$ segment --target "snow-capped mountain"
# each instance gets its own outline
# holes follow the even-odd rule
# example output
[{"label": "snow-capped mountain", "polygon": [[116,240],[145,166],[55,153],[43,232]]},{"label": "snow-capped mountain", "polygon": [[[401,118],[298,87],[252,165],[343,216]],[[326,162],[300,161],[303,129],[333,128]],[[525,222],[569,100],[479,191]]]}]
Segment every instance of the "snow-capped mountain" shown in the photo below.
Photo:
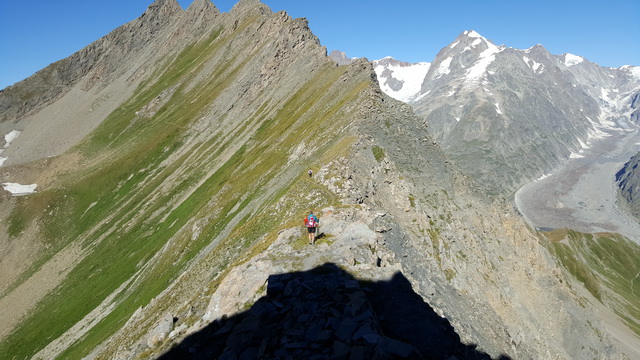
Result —
[{"label": "snow-capped mountain", "polygon": [[[466,169],[467,173],[493,192],[511,191],[524,179],[556,165],[560,158],[578,157],[596,141],[616,131],[634,126],[630,119],[637,119],[640,85],[636,67],[605,68],[573,54],[552,55],[540,44],[524,50],[498,46],[474,31],[465,31],[453,42],[438,53],[425,77],[420,90],[410,103],[419,115],[425,119],[434,138]],[[499,169],[506,169],[506,174],[497,175]],[[527,162],[522,161],[526,154]]]},{"label": "snow-capped mountain", "polygon": [[397,60],[391,57],[386,57],[382,59],[373,61],[374,69],[377,75],[381,90],[388,95],[396,99],[404,102],[408,102],[414,99],[420,91],[422,83],[429,69],[431,64],[426,62],[414,63],[410,63]]}]

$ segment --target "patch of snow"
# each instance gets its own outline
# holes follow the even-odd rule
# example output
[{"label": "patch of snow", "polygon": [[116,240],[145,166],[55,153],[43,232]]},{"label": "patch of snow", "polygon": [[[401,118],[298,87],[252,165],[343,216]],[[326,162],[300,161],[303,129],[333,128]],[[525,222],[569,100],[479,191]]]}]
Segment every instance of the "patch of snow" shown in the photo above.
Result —
[{"label": "patch of snow", "polygon": [[536,73],[541,73],[544,69],[544,65],[533,60],[525,56],[523,56],[523,61]]},{"label": "patch of snow", "polygon": [[411,101],[415,102],[420,100],[426,96],[432,91],[430,90],[425,93],[419,95]]},{"label": "patch of snow", "polygon": [[481,37],[477,37],[479,38],[475,38],[475,39],[471,44],[471,45],[464,48],[462,52],[464,52],[472,49],[473,48],[477,47],[479,45],[483,42],[483,38]]},{"label": "patch of snow", "polygon": [[580,145],[583,148],[581,149],[586,149],[588,148],[587,144],[585,144],[582,140],[578,139],[578,141]]},{"label": "patch of snow", "polygon": [[459,117],[457,117],[455,118],[457,122],[459,122],[461,118]]},{"label": "patch of snow", "polygon": [[625,66],[621,66],[619,69],[627,71],[637,80],[640,80],[640,68],[639,66],[623,65]]},{"label": "patch of snow", "polygon": [[610,130],[617,129],[618,125],[613,121],[620,113],[624,113],[623,107],[625,107],[624,102],[620,96],[616,94],[619,91],[601,88],[601,95],[602,103],[600,107],[600,113],[598,117],[600,121],[599,126],[605,129]]},{"label": "patch of snow", "polygon": [[453,49],[454,48],[459,44],[459,41],[456,41],[450,45],[449,44],[449,48]]},{"label": "patch of snow", "polygon": [[453,96],[455,94],[455,90],[452,90],[445,96],[449,97]]},{"label": "patch of snow", "polygon": [[450,73],[451,72],[450,67],[449,69],[452,59],[452,57],[447,57],[446,59],[441,62],[437,70],[436,71],[436,77],[439,77]]},{"label": "patch of snow", "polygon": [[551,174],[545,174],[543,175],[539,178],[535,180],[534,181],[534,182],[538,182],[539,181],[544,180],[544,179],[549,177],[553,175]]},{"label": "patch of snow", "polygon": [[4,165],[2,164],[8,159],[5,157],[0,157],[0,166]]},{"label": "patch of snow", "polygon": [[584,61],[584,60],[582,57],[575,55],[567,53],[564,58],[564,64],[567,66],[573,66],[578,64]]},{"label": "patch of snow", "polygon": [[469,30],[471,31],[466,31],[463,33],[469,37],[478,38],[482,38],[482,36],[480,34],[473,30]]},{"label": "patch of snow", "polygon": [[587,141],[588,145],[592,140],[598,140],[606,138],[612,135],[603,131],[598,128],[593,128],[595,129],[591,129],[587,130]]},{"label": "patch of snow", "polygon": [[37,184],[25,185],[23,185],[15,183],[3,183],[2,185],[4,189],[4,190],[9,192],[14,196],[19,196],[26,195],[34,193],[37,187]]},{"label": "patch of snow", "polygon": [[[420,62],[409,66],[391,65],[387,67],[378,64],[374,69],[378,77],[381,89],[386,94],[396,99],[404,102],[408,102],[415,98],[421,89],[422,83],[432,63]],[[387,84],[386,79],[381,76],[385,70],[391,71],[393,79],[403,82],[402,87],[398,90],[394,90]]]},{"label": "patch of snow", "polygon": [[570,155],[570,157],[571,159],[584,158],[584,155],[582,155],[578,153],[573,153],[573,151]]},{"label": "patch of snow", "polygon": [[466,77],[466,81],[467,85],[477,85],[481,79],[485,74],[488,67],[495,59],[496,54],[502,51],[502,48],[498,47],[490,42],[486,41],[487,49],[480,54],[479,58],[476,62],[467,72]]},{"label": "patch of snow", "polygon": [[496,112],[501,115],[503,114],[498,103],[495,103],[494,105],[496,109]]},{"label": "patch of snow", "polygon": [[5,142],[4,148],[8,148],[11,142],[15,140],[20,134],[21,132],[17,130],[13,130],[4,136]]}]

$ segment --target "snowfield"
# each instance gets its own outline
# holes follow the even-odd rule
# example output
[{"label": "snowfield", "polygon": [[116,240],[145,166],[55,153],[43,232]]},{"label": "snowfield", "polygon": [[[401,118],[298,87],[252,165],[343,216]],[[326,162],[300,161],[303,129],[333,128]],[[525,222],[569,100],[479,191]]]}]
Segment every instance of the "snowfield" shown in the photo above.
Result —
[{"label": "snowfield", "polygon": [[9,192],[14,196],[19,196],[26,195],[34,193],[37,187],[37,184],[23,185],[16,183],[3,183],[2,185],[4,189],[4,190]]},{"label": "snowfield", "polygon": [[[430,63],[424,62],[417,63],[406,66],[400,65],[393,65],[385,66],[376,62],[373,64],[377,64],[374,69],[379,80],[381,91],[397,100],[404,102],[408,102],[414,99],[421,89],[422,83],[431,65]],[[385,70],[390,70],[392,78],[403,83],[399,90],[394,90],[387,82],[388,78],[383,77]]]}]

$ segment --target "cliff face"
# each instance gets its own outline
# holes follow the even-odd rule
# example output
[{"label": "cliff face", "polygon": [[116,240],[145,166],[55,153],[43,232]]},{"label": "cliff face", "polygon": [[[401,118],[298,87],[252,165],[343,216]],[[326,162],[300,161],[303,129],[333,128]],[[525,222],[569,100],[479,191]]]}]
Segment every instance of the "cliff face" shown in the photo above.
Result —
[{"label": "cliff face", "polygon": [[640,186],[640,180],[637,168],[640,161],[640,156],[638,155],[632,157],[616,175],[616,180],[618,184],[618,194],[619,204],[622,206],[637,218],[640,218]]},{"label": "cliff face", "polygon": [[[207,1],[197,1],[185,12],[172,0],[156,0],[143,16],[65,60],[71,70],[51,80],[67,92],[36,92],[42,73],[2,92],[0,99],[8,116],[0,125],[4,133],[21,130],[2,155],[8,158],[0,170],[0,182],[38,183],[37,193],[19,198],[0,193],[0,269],[5,276],[0,280],[0,351],[20,357],[119,358],[158,356],[198,334],[212,344],[185,347],[188,354],[204,355],[209,351],[238,353],[242,349],[277,351],[276,340],[288,352],[298,345],[332,341],[334,355],[382,353],[411,357],[415,350],[428,357],[509,355],[514,358],[624,358],[601,319],[593,317],[595,300],[552,259],[543,242],[506,203],[491,202],[470,190],[470,182],[433,141],[427,128],[410,107],[381,94],[371,63],[359,59],[347,66],[336,66],[302,19],[292,19],[284,12],[274,13],[257,1],[242,0],[228,13],[220,13]],[[420,311],[434,327],[421,329],[420,335],[432,331],[451,345],[439,353],[392,320],[410,316],[381,305],[394,300],[386,284],[395,284],[402,278],[405,305]],[[305,301],[332,294],[330,323],[322,324],[315,336],[286,332],[311,321],[308,317],[284,318],[282,307],[291,305],[292,313],[305,315],[300,302],[290,301],[292,292],[304,293]],[[309,246],[300,226],[301,218],[311,209],[320,212],[321,226],[317,245]],[[243,336],[277,320],[281,333]],[[32,87],[34,103],[16,100],[19,92]],[[325,262],[339,276],[337,282],[322,276]],[[77,130],[73,124],[91,122]],[[337,337],[319,338],[333,331]],[[258,342],[243,348],[242,341]]]}]

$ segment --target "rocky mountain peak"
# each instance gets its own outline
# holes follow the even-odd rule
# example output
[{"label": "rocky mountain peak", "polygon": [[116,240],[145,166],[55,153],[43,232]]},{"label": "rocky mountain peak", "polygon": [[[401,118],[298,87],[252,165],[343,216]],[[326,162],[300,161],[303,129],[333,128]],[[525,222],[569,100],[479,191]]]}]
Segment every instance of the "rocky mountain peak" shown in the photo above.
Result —
[{"label": "rocky mountain peak", "polygon": [[170,16],[183,11],[179,3],[175,0],[155,0],[147,9],[141,17]]},{"label": "rocky mountain peak", "polygon": [[329,55],[330,58],[339,65],[347,65],[351,63],[355,59],[347,57],[346,53],[338,50],[333,50]]},{"label": "rocky mountain peak", "polygon": [[394,59],[393,57],[388,56],[382,59],[373,61],[374,65],[375,66],[379,65],[388,66],[396,66],[405,67],[413,65],[410,63]]},{"label": "rocky mountain peak", "polygon": [[271,9],[267,5],[263,4],[260,0],[239,0],[233,7],[230,11],[230,13],[243,13],[254,10],[259,10],[261,14],[267,14],[272,13]]},{"label": "rocky mountain peak", "polygon": [[476,50],[483,51],[487,48],[497,46],[474,30],[467,30],[460,34],[456,39],[449,47],[457,50],[463,52],[470,50]]},{"label": "rocky mountain peak", "polygon": [[552,56],[548,51],[548,50],[541,45],[537,44],[526,50],[523,50],[527,55],[536,58],[551,58]]},{"label": "rocky mountain peak", "polygon": [[216,14],[220,12],[218,8],[209,0],[194,0],[192,4],[188,7],[187,12],[191,14],[194,13],[212,12]]},{"label": "rocky mountain peak", "polygon": [[482,80],[485,76],[489,68],[496,58],[496,55],[504,50],[505,46],[497,46],[474,31],[470,30],[464,32],[457,37],[455,41],[440,51],[437,55],[428,73],[427,78],[431,80],[437,80],[443,78],[457,78],[461,82],[465,83],[465,87],[469,89],[475,88]]}]

